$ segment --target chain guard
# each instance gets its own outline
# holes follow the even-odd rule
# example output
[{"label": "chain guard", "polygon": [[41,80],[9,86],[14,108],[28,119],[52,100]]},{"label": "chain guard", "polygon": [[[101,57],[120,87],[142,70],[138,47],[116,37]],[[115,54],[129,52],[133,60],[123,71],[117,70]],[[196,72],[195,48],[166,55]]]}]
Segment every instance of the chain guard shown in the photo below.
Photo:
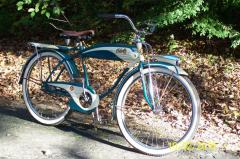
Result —
[{"label": "chain guard", "polygon": [[[46,84],[50,86],[58,87],[59,88],[63,89],[68,92],[68,93],[71,97],[68,104],[69,105],[71,109],[84,113],[90,113],[96,110],[95,109],[99,104],[99,95],[96,94],[91,91],[90,89],[84,88],[83,87],[82,83],[74,83],[56,82],[47,82]],[[91,102],[90,106],[85,108],[85,107],[82,106],[80,101],[80,97],[83,96],[84,91],[89,94],[91,98]]]}]

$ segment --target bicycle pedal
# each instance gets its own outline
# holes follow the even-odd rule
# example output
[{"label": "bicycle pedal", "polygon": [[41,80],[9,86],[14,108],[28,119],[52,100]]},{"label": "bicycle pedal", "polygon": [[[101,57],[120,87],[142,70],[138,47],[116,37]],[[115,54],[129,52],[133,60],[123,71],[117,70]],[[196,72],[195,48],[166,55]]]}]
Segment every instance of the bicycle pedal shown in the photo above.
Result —
[{"label": "bicycle pedal", "polygon": [[104,125],[108,125],[109,122],[108,119],[102,119],[101,123],[99,124]]},{"label": "bicycle pedal", "polygon": [[113,109],[114,105],[112,101],[108,106],[109,108]]}]

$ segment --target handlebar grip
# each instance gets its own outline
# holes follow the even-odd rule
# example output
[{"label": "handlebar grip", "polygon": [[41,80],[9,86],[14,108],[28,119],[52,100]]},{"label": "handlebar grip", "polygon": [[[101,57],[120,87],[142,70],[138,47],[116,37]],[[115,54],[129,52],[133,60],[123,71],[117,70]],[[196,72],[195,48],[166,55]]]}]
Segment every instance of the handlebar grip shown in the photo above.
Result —
[{"label": "handlebar grip", "polygon": [[125,17],[125,20],[127,16],[122,14],[98,14],[99,17],[110,19],[117,18],[123,18],[124,19]]},{"label": "handlebar grip", "polygon": [[98,14],[99,17],[104,18],[110,19],[115,18],[116,18],[116,14]]},{"label": "handlebar grip", "polygon": [[132,27],[135,32],[139,32],[132,21],[127,15],[121,14],[98,14],[99,17],[111,19],[114,18],[120,19],[124,19],[128,21]]}]

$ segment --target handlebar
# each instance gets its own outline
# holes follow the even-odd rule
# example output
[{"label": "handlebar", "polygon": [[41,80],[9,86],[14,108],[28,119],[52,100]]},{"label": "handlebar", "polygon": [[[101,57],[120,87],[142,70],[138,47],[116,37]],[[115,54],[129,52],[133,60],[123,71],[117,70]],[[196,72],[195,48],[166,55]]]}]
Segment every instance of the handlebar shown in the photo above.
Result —
[{"label": "handlebar", "polygon": [[111,19],[119,17],[117,15],[119,14],[98,14],[99,17],[104,18],[108,18]]},{"label": "handlebar", "polygon": [[137,33],[144,33],[144,31],[139,31],[135,26],[131,19],[126,15],[122,14],[99,14],[98,16],[103,18],[112,19],[116,18],[117,19],[123,19],[127,20],[130,24],[133,30]]}]

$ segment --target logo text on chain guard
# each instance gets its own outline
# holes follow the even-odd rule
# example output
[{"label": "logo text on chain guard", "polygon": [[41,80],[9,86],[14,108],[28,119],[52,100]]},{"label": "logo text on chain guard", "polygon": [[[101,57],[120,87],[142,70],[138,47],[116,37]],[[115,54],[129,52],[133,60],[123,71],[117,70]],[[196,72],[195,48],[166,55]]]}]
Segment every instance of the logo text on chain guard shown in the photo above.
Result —
[{"label": "logo text on chain guard", "polygon": [[119,48],[117,49],[116,50],[117,55],[118,54],[122,54],[126,55],[127,53],[127,49],[125,48]]}]

